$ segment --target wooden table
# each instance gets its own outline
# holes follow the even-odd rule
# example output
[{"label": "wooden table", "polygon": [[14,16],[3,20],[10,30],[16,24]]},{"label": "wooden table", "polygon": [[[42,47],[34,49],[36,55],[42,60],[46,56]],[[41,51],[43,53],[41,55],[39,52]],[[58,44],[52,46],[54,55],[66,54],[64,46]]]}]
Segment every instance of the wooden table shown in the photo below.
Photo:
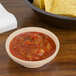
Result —
[{"label": "wooden table", "polygon": [[60,49],[58,54],[54,60],[46,65],[40,68],[35,69],[31,69],[25,68],[11,60],[8,56],[5,49],[5,43],[8,36],[14,31],[15,31],[15,30],[7,32],[7,33],[0,34],[0,76],[76,76],[76,31],[74,30],[75,31],[71,30],[67,30],[56,28],[46,23],[39,19],[39,17],[35,15],[33,11],[24,4],[23,0],[0,0],[0,1],[5,7],[5,8],[16,16],[18,21],[18,27],[17,29],[30,26],[36,26],[45,28],[55,33],[58,37],[60,41]]}]

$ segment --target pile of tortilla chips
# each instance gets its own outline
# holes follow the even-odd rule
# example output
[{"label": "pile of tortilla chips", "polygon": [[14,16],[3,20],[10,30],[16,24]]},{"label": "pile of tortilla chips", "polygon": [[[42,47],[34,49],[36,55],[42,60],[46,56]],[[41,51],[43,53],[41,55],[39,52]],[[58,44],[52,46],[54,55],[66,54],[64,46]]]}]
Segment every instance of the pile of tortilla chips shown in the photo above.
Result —
[{"label": "pile of tortilla chips", "polygon": [[76,0],[33,0],[33,4],[39,8],[48,12],[55,14],[66,16],[76,17]]}]

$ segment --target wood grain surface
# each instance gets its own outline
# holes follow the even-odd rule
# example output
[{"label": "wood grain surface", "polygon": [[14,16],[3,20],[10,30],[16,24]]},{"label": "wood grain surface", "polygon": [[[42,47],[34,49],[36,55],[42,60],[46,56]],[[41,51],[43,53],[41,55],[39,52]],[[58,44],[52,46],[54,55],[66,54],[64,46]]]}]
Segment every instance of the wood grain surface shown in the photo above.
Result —
[{"label": "wood grain surface", "polygon": [[76,30],[66,30],[57,28],[52,25],[52,26],[47,23],[44,22],[37,16],[36,15],[31,9],[27,7],[23,1],[24,0],[0,0],[0,1],[8,11],[12,13],[17,17],[18,23],[18,27],[17,29],[21,28],[26,27],[33,26],[42,27],[47,29],[51,31],[56,34],[60,41],[60,49],[58,54],[54,60],[46,65],[40,68],[35,69],[31,69],[25,68],[11,60],[8,56],[5,49],[5,43],[7,38],[12,32],[16,30],[16,29],[2,34],[0,34],[0,76],[76,76]]}]

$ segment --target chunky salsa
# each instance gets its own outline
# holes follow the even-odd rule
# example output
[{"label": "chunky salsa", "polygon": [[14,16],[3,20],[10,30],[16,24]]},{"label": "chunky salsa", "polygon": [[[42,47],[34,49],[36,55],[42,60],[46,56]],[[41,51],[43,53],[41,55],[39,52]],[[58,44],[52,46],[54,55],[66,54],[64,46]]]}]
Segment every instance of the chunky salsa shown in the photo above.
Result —
[{"label": "chunky salsa", "polygon": [[49,37],[49,36],[39,32],[26,32],[22,33],[13,38],[10,44],[9,49],[10,47],[10,53],[11,51],[12,55],[20,59],[28,61],[37,61],[45,59],[52,55],[55,51],[56,50],[56,46],[55,43],[52,38]]}]

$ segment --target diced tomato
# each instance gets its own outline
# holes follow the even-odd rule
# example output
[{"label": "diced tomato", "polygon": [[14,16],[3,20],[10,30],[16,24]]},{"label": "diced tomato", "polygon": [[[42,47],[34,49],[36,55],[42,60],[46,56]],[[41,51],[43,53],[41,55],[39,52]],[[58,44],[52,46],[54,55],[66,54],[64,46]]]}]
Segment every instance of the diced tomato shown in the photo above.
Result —
[{"label": "diced tomato", "polygon": [[28,40],[23,43],[26,45],[31,45],[31,42],[32,41]]}]

